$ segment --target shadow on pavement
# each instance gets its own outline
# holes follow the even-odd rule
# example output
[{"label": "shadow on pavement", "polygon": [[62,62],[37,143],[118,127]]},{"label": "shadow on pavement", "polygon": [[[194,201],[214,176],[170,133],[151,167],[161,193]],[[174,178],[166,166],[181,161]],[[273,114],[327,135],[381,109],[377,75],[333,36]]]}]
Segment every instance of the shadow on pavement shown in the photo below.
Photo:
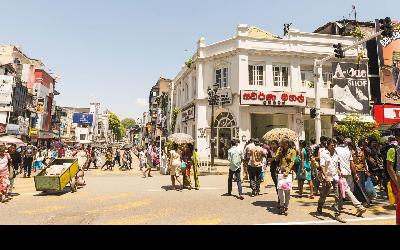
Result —
[{"label": "shadow on pavement", "polygon": [[278,215],[281,214],[278,212],[280,212],[278,208],[277,209],[278,203],[275,201],[257,201],[252,203],[255,206],[263,207],[267,208],[268,212]]}]

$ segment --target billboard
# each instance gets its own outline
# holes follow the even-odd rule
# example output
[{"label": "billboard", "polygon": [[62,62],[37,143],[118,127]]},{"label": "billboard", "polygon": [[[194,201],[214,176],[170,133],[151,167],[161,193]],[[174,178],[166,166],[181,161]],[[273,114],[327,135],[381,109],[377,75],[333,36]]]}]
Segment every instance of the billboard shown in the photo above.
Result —
[{"label": "billboard", "polygon": [[90,125],[90,127],[93,123],[93,114],[73,113],[73,123],[85,125]]},{"label": "billboard", "polygon": [[[382,103],[395,104],[400,104],[400,29],[399,31],[400,22],[393,21],[394,27],[394,32],[393,37],[389,38],[378,37],[378,50],[380,63],[381,93],[381,99]],[[376,25],[377,32],[380,28],[380,24],[377,20]]]},{"label": "billboard", "polygon": [[365,64],[348,63],[338,62],[333,62],[332,65],[334,74],[332,82],[334,86],[333,90],[336,114],[348,114],[355,113],[369,115],[370,113],[370,108],[369,104],[370,100],[368,78],[368,66]]},{"label": "billboard", "polygon": [[7,105],[11,104],[12,100],[12,93],[13,91],[12,86],[12,82],[8,76],[0,76],[0,104],[3,105]]}]

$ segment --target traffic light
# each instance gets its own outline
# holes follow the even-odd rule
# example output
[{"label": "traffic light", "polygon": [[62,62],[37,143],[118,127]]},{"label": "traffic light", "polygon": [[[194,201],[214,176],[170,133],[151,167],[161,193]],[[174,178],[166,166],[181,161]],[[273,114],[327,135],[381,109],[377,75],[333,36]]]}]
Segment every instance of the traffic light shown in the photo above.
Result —
[{"label": "traffic light", "polygon": [[310,111],[310,115],[312,119],[315,119],[317,116],[317,110],[314,108],[313,107]]},{"label": "traffic light", "polygon": [[382,34],[383,37],[393,37],[393,31],[394,33],[392,22],[390,17],[386,17],[385,19],[380,19],[379,22],[381,26],[380,25],[380,30],[383,31]]},{"label": "traffic light", "polygon": [[335,57],[338,58],[345,58],[345,54],[343,50],[343,45],[340,43],[339,43],[332,46],[336,49],[334,50],[335,54]]}]

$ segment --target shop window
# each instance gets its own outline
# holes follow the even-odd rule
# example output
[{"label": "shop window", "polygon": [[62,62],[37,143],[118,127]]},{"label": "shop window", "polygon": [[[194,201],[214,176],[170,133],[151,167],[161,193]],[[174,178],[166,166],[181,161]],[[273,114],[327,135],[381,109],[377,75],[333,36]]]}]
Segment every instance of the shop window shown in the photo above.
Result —
[{"label": "shop window", "polygon": [[229,83],[228,82],[228,68],[220,68],[215,70],[215,81],[219,86],[219,88],[224,88],[228,87]]},{"label": "shop window", "polygon": [[86,134],[80,134],[80,140],[86,140]]},{"label": "shop window", "polygon": [[249,65],[249,85],[254,86],[263,86],[264,84],[264,66],[262,65]]},{"label": "shop window", "polygon": [[274,65],[273,68],[273,74],[274,86],[279,87],[288,87],[289,85],[289,68],[288,66],[280,65]]},{"label": "shop window", "polygon": [[194,98],[195,97],[197,93],[196,90],[197,90],[196,77],[193,77],[192,80],[193,94]]}]

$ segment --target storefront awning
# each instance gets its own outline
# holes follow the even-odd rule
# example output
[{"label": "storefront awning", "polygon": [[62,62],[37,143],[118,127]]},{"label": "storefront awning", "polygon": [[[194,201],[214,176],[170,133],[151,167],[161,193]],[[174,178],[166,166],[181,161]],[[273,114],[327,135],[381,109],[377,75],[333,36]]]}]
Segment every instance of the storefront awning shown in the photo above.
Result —
[{"label": "storefront awning", "polygon": [[[375,121],[373,117],[372,116],[364,115],[359,117],[363,118],[362,119],[364,123],[375,123]],[[340,122],[341,121],[347,117],[346,115],[335,115],[335,120],[336,122]]]}]

